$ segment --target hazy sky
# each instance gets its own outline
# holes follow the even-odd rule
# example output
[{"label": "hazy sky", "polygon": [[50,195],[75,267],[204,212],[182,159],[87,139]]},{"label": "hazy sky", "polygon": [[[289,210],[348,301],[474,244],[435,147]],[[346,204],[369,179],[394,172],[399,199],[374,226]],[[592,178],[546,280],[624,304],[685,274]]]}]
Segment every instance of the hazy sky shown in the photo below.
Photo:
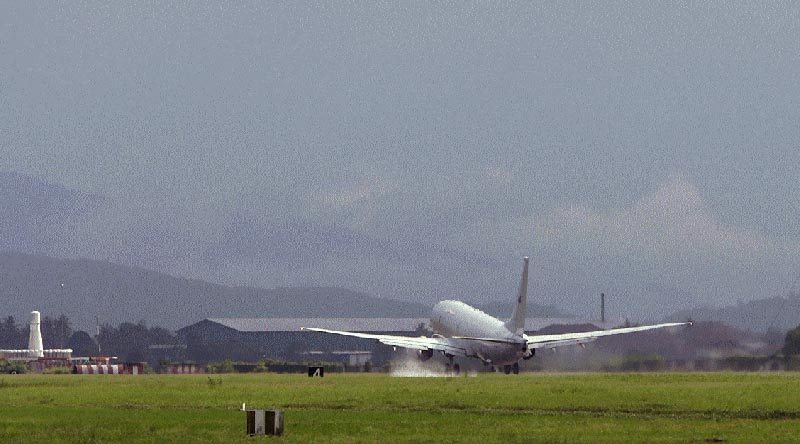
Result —
[{"label": "hazy sky", "polygon": [[[680,303],[727,303],[786,292],[800,272],[800,81],[800,6],[794,2],[759,4],[562,2],[503,4],[494,3],[366,2],[356,4],[149,2],[140,5],[79,1],[71,2],[2,2],[0,8],[0,167],[176,215],[195,231],[215,233],[230,213],[341,226],[393,245],[425,245],[487,258],[507,273],[493,276],[513,295],[520,255],[531,254],[544,302],[559,303],[552,294],[570,293],[575,311],[577,296],[605,290],[648,299],[657,308],[660,298],[678,298]],[[445,261],[426,275],[390,273],[380,277],[401,288],[406,279],[423,282],[421,294],[449,284]],[[315,282],[345,285],[345,276],[312,271]],[[280,284],[239,275],[216,280]]]}]

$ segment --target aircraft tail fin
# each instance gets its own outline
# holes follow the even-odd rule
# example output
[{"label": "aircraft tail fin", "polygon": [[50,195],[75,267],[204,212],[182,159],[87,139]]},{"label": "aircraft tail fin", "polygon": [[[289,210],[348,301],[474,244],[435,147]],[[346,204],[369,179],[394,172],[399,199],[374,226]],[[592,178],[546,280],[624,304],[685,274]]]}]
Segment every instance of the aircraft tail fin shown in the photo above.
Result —
[{"label": "aircraft tail fin", "polygon": [[521,279],[515,307],[510,319],[505,324],[506,328],[512,332],[517,333],[524,329],[525,319],[527,311],[527,298],[528,276],[528,270],[529,258],[524,256],[523,261],[524,261]]}]

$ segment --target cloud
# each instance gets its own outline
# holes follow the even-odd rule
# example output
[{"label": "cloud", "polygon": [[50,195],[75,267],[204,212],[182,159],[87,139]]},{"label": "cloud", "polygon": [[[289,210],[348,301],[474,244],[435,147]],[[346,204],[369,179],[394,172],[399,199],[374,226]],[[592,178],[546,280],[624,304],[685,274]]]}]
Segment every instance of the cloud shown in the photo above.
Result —
[{"label": "cloud", "polygon": [[645,196],[632,206],[608,211],[601,211],[583,206],[560,207],[537,223],[535,231],[545,238],[562,241],[570,239],[583,241],[586,248],[597,247],[609,248],[622,254],[673,255],[691,256],[702,253],[729,258],[748,258],[755,252],[763,253],[777,250],[785,250],[776,239],[770,238],[757,230],[734,226],[724,223],[705,202],[699,190],[682,176],[673,176],[653,193]]},{"label": "cloud", "polygon": [[377,198],[392,190],[395,186],[391,181],[377,177],[369,177],[343,187],[331,188],[312,192],[306,197],[309,204],[319,211],[335,211],[352,207],[358,204],[368,200]]},{"label": "cloud", "polygon": [[707,203],[699,189],[683,176],[675,175],[628,207],[601,210],[579,205],[559,207],[527,224],[536,242],[541,243],[547,254],[556,255],[584,269],[583,276],[574,276],[575,280],[591,280],[617,286],[639,299],[657,299],[660,308],[667,310],[676,305],[687,304],[695,305],[727,303],[769,296],[785,291],[792,272],[797,270],[800,245],[796,239],[771,236],[757,229],[738,226],[722,220]]}]

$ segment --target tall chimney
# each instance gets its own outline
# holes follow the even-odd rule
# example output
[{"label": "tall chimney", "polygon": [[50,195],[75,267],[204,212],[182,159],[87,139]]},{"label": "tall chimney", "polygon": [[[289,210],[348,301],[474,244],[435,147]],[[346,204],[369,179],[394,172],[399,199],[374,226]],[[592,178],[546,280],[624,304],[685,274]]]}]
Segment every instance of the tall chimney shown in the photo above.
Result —
[{"label": "tall chimney", "polygon": [[44,357],[42,337],[40,327],[40,312],[36,311],[32,311],[29,329],[29,340],[28,349],[31,357]]},{"label": "tall chimney", "polygon": [[601,323],[605,324],[605,297],[604,293],[601,293]]}]

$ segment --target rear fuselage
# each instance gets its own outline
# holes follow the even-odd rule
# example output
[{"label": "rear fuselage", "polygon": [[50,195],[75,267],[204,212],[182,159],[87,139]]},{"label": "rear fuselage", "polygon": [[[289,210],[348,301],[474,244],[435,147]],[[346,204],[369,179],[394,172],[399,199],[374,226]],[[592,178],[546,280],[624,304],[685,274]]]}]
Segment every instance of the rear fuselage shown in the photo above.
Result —
[{"label": "rear fuselage", "polygon": [[[447,300],[440,302],[433,307],[430,324],[435,333],[448,338],[459,346],[467,349],[470,356],[475,357],[493,365],[506,365],[515,363],[521,359],[527,350],[524,339],[508,330],[502,321],[460,301]],[[507,340],[514,343],[483,341],[474,340],[479,338],[502,340]],[[460,340],[459,337],[472,338]]]}]

